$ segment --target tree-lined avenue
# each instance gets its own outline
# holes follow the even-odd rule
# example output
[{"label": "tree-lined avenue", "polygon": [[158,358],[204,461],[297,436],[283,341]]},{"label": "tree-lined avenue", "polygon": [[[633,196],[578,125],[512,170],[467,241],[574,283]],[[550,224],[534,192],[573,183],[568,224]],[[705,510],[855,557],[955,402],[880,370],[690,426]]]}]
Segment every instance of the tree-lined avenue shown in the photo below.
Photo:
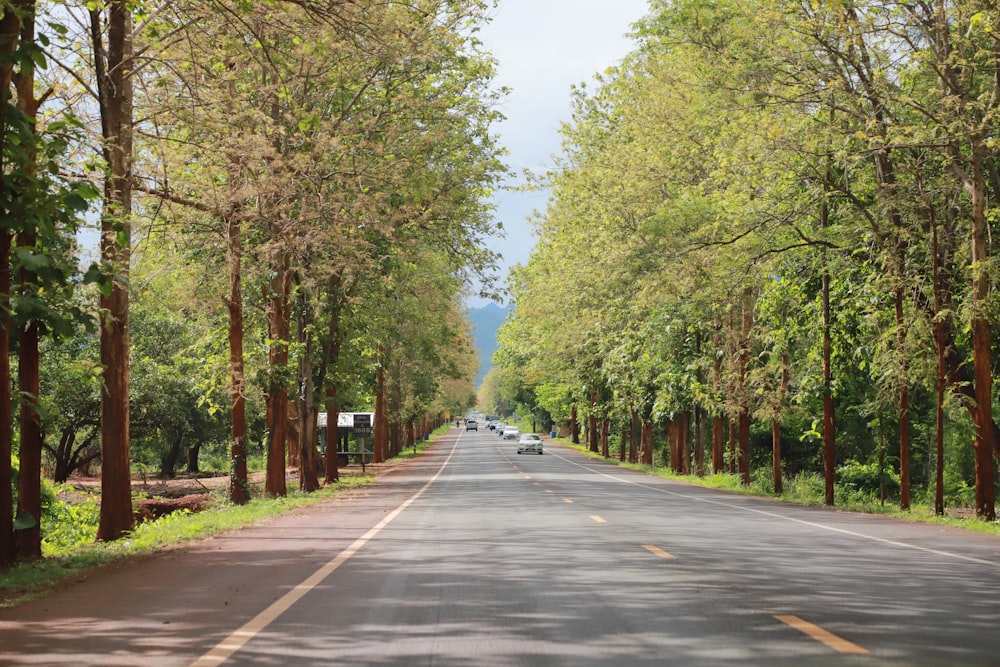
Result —
[{"label": "tree-lined avenue", "polygon": [[[601,664],[754,665],[894,665],[991,664],[998,649],[1000,542],[994,537],[870,516],[801,507],[695,487],[618,468],[547,442],[544,456],[517,456],[515,445],[490,433],[454,430],[420,458],[394,466],[372,486],[313,509],[98,575],[43,599],[0,613],[0,664],[281,665],[596,665]],[[208,655],[253,620],[261,619],[220,664]]]}]

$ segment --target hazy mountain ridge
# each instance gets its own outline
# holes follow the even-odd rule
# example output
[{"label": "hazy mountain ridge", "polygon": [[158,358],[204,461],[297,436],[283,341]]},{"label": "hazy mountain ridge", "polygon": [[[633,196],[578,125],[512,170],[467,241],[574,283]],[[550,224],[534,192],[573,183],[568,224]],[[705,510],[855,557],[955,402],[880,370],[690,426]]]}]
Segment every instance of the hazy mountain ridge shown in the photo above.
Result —
[{"label": "hazy mountain ridge", "polygon": [[493,302],[481,307],[468,309],[468,318],[471,325],[473,340],[480,363],[479,371],[476,376],[475,385],[478,389],[492,365],[492,356],[497,347],[496,333],[499,327],[513,308],[513,305],[499,306]]}]

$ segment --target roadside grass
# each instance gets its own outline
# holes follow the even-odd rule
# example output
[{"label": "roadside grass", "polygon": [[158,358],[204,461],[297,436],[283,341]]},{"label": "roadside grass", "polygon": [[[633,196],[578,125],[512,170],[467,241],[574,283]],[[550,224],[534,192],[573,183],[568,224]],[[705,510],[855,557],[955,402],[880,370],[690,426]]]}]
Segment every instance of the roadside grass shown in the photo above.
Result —
[{"label": "roadside grass", "polygon": [[[5,571],[0,569],[0,607],[9,607],[45,594],[65,583],[83,578],[96,568],[148,556],[168,547],[202,539],[227,531],[260,523],[295,509],[321,503],[345,492],[368,484],[376,477],[372,472],[342,471],[339,482],[309,494],[292,489],[285,498],[258,496],[243,506],[229,504],[225,488],[210,492],[211,504],[207,510],[194,513],[184,510],[139,525],[125,538],[112,542],[94,542],[99,518],[99,494],[86,494],[66,485],[45,485],[43,493],[43,559],[18,563]],[[449,423],[432,432],[429,439],[420,438],[413,447],[406,448],[393,460],[405,460],[418,456],[451,428]],[[62,500],[71,495],[72,501]]]},{"label": "roadside grass", "polygon": [[0,571],[0,607],[9,607],[42,595],[65,583],[81,579],[96,568],[150,555],[169,546],[191,542],[230,530],[257,524],[295,509],[319,504],[347,491],[366,485],[374,479],[373,474],[342,474],[340,482],[309,494],[291,490],[287,497],[254,497],[249,504],[240,506],[227,503],[225,489],[211,493],[213,500],[210,509],[195,513],[179,511],[153,521],[141,523],[125,538],[112,542],[93,542],[97,524],[97,498],[87,498],[71,503],[56,500],[51,510],[58,518],[43,540],[43,559],[19,563],[5,571]]},{"label": "roadside grass", "polygon": [[[823,478],[817,475],[803,475],[784,480],[784,494],[775,494],[769,478],[770,470],[766,470],[767,478],[753,478],[750,486],[745,486],[738,475],[725,473],[708,474],[703,477],[676,474],[668,467],[622,462],[615,458],[606,459],[598,453],[591,452],[587,446],[573,444],[568,438],[556,438],[555,442],[576,450],[592,458],[608,462],[618,466],[684,483],[746,495],[770,498],[781,502],[825,508],[825,488]],[[935,514],[933,506],[925,503],[913,502],[909,511],[902,510],[888,502],[882,504],[879,499],[841,485],[836,485],[834,510],[883,515],[918,522],[959,528],[992,535],[1000,535],[1000,521],[989,522],[975,518],[970,508],[954,508],[962,510],[961,516],[939,516]]]}]

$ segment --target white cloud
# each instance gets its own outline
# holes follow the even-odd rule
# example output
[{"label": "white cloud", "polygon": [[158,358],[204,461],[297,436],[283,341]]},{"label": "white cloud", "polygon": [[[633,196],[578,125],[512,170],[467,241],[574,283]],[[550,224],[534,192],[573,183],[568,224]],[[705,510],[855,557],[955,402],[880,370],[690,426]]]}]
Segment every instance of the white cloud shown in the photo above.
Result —
[{"label": "white cloud", "polygon": [[[526,167],[538,172],[547,168],[560,147],[559,125],[570,119],[570,90],[572,85],[592,80],[595,75],[618,63],[635,46],[626,36],[633,24],[647,13],[647,0],[500,0],[492,22],[479,33],[485,49],[493,53],[499,63],[497,83],[513,90],[501,109],[507,119],[497,130],[510,153],[508,161],[517,172]],[[508,193],[498,195],[498,214],[507,232],[506,238],[497,241],[495,249],[504,255],[505,268],[527,261],[534,242],[526,217],[546,204],[544,194]]]}]

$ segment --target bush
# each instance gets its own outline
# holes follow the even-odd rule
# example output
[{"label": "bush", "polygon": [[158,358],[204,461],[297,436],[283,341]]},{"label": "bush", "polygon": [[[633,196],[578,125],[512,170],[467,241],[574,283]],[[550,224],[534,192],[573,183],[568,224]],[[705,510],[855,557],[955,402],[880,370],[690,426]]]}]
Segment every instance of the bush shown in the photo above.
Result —
[{"label": "bush", "polygon": [[886,498],[899,497],[900,487],[899,475],[891,467],[880,470],[877,462],[863,464],[855,460],[849,460],[836,469],[836,478],[838,487],[842,488],[844,495],[862,502],[880,499],[880,485],[884,484]]}]

